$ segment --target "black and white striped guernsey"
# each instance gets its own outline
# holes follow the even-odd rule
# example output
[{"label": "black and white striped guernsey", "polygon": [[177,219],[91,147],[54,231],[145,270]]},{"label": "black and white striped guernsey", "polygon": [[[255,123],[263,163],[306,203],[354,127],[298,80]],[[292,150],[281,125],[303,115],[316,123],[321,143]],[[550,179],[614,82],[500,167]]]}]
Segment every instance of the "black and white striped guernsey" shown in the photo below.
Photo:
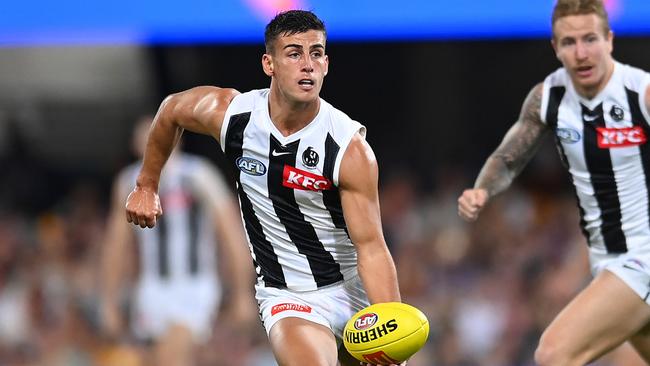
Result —
[{"label": "black and white striped guernsey", "polygon": [[231,164],[235,167],[241,211],[260,285],[302,291],[312,290],[336,283],[356,274],[356,250],[349,237],[343,215],[338,188],[339,167],[346,148],[356,132],[365,137],[365,127],[321,99],[319,111],[315,119],[298,132],[286,137],[280,133],[270,119],[268,103],[269,89],[248,91],[235,97],[226,111],[220,137],[221,146]]},{"label": "black and white striped guernsey", "polygon": [[604,89],[592,99],[582,98],[575,90],[567,72],[563,67],[550,75],[544,80],[541,117],[555,132],[557,146],[563,162],[571,175],[578,199],[581,218],[581,226],[587,238],[592,253],[622,253],[650,246],[650,144],[646,141],[650,135],[650,116],[644,102],[647,88],[650,83],[650,74],[630,66],[615,62],[613,75]]}]

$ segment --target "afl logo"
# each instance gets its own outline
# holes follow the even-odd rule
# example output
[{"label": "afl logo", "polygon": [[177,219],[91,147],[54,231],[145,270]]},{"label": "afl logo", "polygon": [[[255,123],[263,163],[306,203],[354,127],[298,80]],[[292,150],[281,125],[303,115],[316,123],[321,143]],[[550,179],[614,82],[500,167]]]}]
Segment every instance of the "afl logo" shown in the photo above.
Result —
[{"label": "afl logo", "polygon": [[243,172],[250,175],[256,176],[260,176],[265,174],[267,170],[265,165],[261,162],[255,159],[246,157],[239,157],[236,161],[237,167]]},{"label": "afl logo", "polygon": [[572,144],[578,142],[580,139],[580,134],[578,131],[568,128],[558,128],[556,132],[556,134],[559,140],[563,142],[568,144]]},{"label": "afl logo", "polygon": [[307,167],[312,168],[316,167],[319,161],[319,156],[317,152],[310,146],[303,152],[302,156],[302,160],[303,164]]},{"label": "afl logo", "polygon": [[378,315],[374,313],[368,313],[360,316],[355,320],[354,324],[354,328],[358,330],[365,330],[371,327],[377,323],[378,319]]},{"label": "afl logo", "polygon": [[613,105],[610,111],[610,115],[614,121],[622,121],[624,117],[624,112],[622,108],[616,105]]}]

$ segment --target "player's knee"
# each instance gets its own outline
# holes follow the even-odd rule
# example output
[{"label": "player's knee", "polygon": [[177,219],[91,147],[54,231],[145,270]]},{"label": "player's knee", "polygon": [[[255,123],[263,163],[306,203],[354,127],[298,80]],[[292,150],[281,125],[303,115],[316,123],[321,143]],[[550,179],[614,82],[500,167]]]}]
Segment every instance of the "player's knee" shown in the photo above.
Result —
[{"label": "player's knee", "polygon": [[561,346],[559,342],[555,341],[547,335],[543,335],[534,354],[535,364],[541,366],[557,366],[570,365],[570,360],[569,356]]},{"label": "player's knee", "polygon": [[555,360],[560,357],[556,349],[549,347],[544,344],[540,343],[537,348],[534,355],[535,363],[537,365],[542,366],[555,365],[559,365]]}]

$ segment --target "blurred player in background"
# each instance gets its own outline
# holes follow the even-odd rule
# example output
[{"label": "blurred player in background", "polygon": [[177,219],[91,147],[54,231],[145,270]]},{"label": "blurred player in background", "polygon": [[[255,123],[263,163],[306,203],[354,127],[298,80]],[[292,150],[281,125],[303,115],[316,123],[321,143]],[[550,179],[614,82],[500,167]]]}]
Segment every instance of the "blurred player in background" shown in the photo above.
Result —
[{"label": "blurred player in background", "polygon": [[[142,163],[138,161],[122,170],[114,183],[112,203],[102,261],[103,288],[102,305],[103,325],[106,333],[114,337],[124,336],[122,326],[125,321],[122,316],[125,270],[137,250],[140,259],[137,271],[137,279],[129,294],[132,313],[130,320],[132,330],[137,340],[153,340],[153,348],[144,363],[148,365],[167,366],[185,366],[193,364],[194,346],[206,341],[210,336],[223,294],[228,295],[223,301],[228,305],[223,322],[241,326],[255,321],[255,304],[250,287],[254,282],[246,241],[234,198],[219,172],[205,159],[178,151],[173,151],[160,181],[160,198],[165,206],[166,215],[158,221],[158,226],[151,230],[136,230],[124,220],[124,204]],[[135,153],[142,156],[153,117],[143,117],[135,126],[133,141]]]},{"label": "blurred player in background", "polygon": [[549,75],[544,82],[535,86],[525,100],[519,119],[510,129],[497,149],[486,161],[472,189],[465,190],[459,199],[459,215],[468,221],[475,220],[489,199],[508,188],[533,155],[546,135],[553,133],[563,163],[571,175],[578,199],[582,229],[588,241],[593,280],[579,295],[567,305],[544,332],[535,355],[536,362],[541,365],[585,365],[628,340],[646,361],[650,362],[650,222],[650,145],[646,142],[650,135],[650,75],[642,70],[617,62],[612,58],[613,38],[605,8],[600,0],[559,0],[554,8],[552,22],[553,35],[552,46],[563,67]]},{"label": "blurred player in background", "polygon": [[[328,58],[325,52],[326,34],[324,24],[312,12],[295,10],[278,14],[267,26],[265,35],[266,51],[261,60],[263,70],[271,79],[270,88],[240,94],[237,90],[203,86],[171,95],[161,104],[149,136],[143,166],[127,202],[127,220],[144,228],[159,225],[158,216],[163,213],[158,198],[160,173],[166,160],[184,129],[212,136],[218,141],[236,172],[241,209],[258,276],[256,292],[262,318],[276,359],[280,365],[333,366],[337,364],[337,350],[345,323],[355,313],[370,303],[400,301],[396,270],[382,233],[378,195],[378,168],[374,154],[365,139],[365,127],[318,97],[328,68]],[[340,362],[345,365],[359,365],[341,346]]]}]

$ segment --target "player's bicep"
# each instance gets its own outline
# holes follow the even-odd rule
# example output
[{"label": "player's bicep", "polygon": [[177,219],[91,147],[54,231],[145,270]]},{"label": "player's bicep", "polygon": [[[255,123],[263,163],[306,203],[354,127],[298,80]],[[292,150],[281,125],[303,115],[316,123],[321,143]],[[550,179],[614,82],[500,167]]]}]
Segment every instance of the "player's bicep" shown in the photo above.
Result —
[{"label": "player's bicep", "polygon": [[494,158],[501,159],[511,171],[520,171],[527,163],[537,150],[549,130],[547,126],[541,119],[542,84],[539,84],[531,90],[524,103],[519,118],[506,134],[501,143],[493,155]]},{"label": "player's bicep", "polygon": [[357,245],[383,240],[381,229],[381,223],[378,193],[378,168],[374,154],[366,142],[360,135],[356,135],[348,147],[342,160],[339,179],[339,184],[342,206],[347,228],[353,242]]},{"label": "player's bicep", "polygon": [[161,109],[168,119],[182,128],[193,132],[212,136],[218,140],[220,136],[221,128],[226,111],[230,103],[235,96],[239,94],[236,90],[227,88],[221,88],[209,86],[200,86],[175,94],[173,94],[166,98]]}]

